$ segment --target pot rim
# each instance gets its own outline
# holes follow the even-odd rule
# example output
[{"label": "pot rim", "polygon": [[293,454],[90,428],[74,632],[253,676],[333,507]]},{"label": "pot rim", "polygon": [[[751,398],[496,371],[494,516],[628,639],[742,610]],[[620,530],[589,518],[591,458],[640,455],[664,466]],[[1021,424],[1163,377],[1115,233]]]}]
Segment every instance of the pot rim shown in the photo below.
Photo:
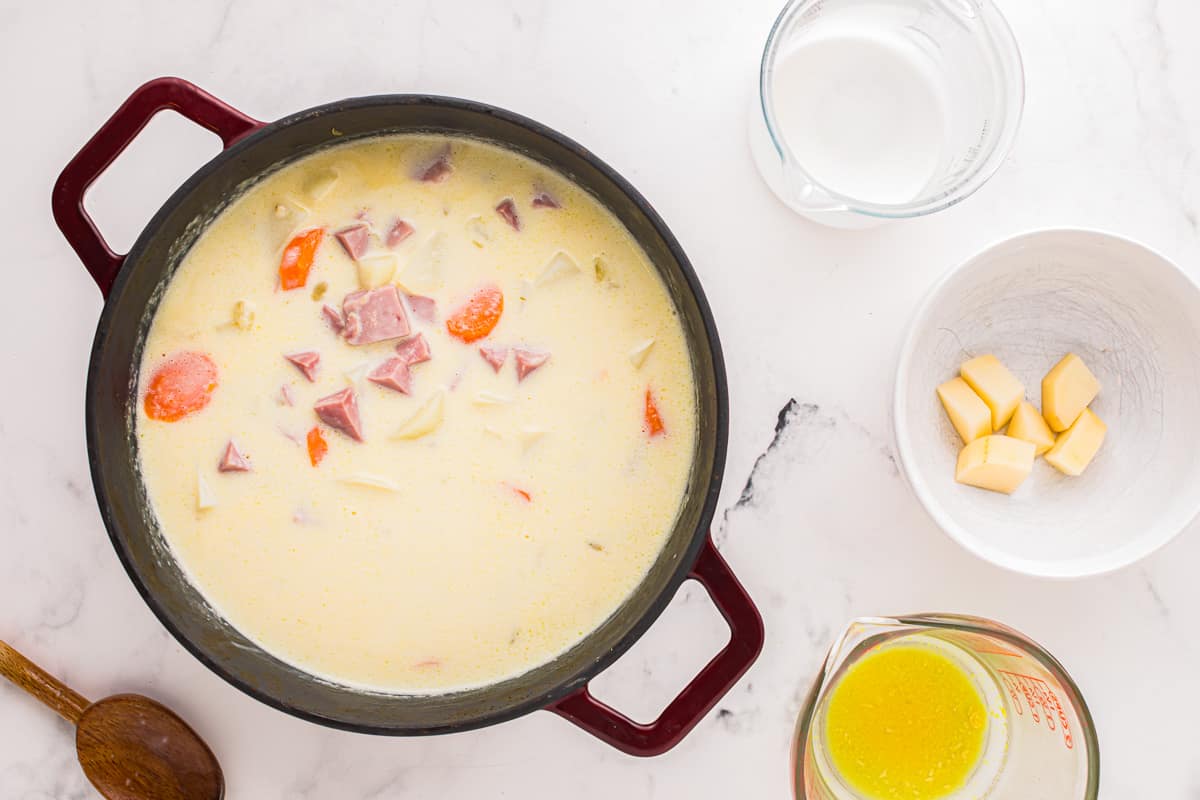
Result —
[{"label": "pot rim", "polygon": [[[98,321],[89,361],[85,408],[87,451],[94,492],[106,532],[130,580],[156,618],[193,657],[229,684],[262,703],[293,716],[331,728],[378,735],[413,736],[467,731],[502,723],[548,707],[579,690],[628,651],[659,618],[686,579],[708,537],[722,482],[727,452],[729,417],[728,387],[723,355],[713,314],[696,274],[683,248],[651,204],[633,185],[603,160],[566,135],[521,114],[477,101],[448,96],[416,93],[358,96],[315,106],[264,124],[208,160],[175,190],[146,224],[123,260],[135,264],[167,217],[202,181],[255,144],[299,122],[337,112],[391,105],[425,105],[495,117],[545,138],[585,160],[633,203],[664,243],[694,299],[712,356],[712,378],[716,401],[716,418],[700,424],[715,424],[713,463],[695,531],[669,579],[644,613],[613,645],[553,688],[517,704],[471,718],[418,727],[352,722],[308,711],[252,685],[228,671],[179,630],[135,566],[118,534],[114,511],[103,488],[106,482],[97,446],[99,421],[93,399],[100,390],[100,362],[115,308],[133,272],[122,265],[107,296]],[[348,690],[401,698],[404,694],[361,690],[345,684],[335,684]],[[586,646],[597,628],[563,652]],[[504,141],[479,137],[511,150],[521,150]],[[323,680],[295,665],[289,665],[316,680]]]}]

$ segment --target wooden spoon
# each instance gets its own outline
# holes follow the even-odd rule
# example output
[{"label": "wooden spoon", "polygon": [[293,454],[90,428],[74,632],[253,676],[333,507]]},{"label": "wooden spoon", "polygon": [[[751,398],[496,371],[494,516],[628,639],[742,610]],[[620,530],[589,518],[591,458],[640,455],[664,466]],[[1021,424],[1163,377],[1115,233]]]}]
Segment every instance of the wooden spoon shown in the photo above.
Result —
[{"label": "wooden spoon", "polygon": [[212,752],[201,738],[175,713],[153,700],[137,694],[119,694],[92,703],[41,669],[4,642],[0,640],[0,673],[51,708],[76,727],[77,754],[84,772],[98,791],[108,800],[222,800],[224,793],[223,773]]}]

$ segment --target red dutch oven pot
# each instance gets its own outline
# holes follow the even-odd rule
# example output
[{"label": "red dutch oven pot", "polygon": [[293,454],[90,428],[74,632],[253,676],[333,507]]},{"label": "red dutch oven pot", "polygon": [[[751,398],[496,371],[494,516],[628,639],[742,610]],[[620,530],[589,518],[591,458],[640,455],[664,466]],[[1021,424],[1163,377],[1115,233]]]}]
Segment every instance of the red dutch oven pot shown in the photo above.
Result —
[{"label": "red dutch oven pot", "polygon": [[[89,459],[99,507],[116,552],[145,601],[180,643],[218,675],[262,702],[322,725],[375,734],[423,735],[465,730],[498,723],[538,709],[550,710],[624,752],[643,757],[662,753],[678,743],[750,667],[763,646],[763,625],[755,606],[713,545],[709,533],[724,467],[728,422],[727,384],[717,331],[699,282],[680,246],[651,206],[629,183],[583,147],[547,127],[513,113],[474,102],[424,95],[371,96],[330,103],[267,124],[250,118],[182,79],[160,78],[139,87],[66,166],[53,191],[54,219],[106,298],[92,349],[87,388],[86,423]],[[145,334],[172,273],[204,227],[242,191],[289,162],[331,145],[383,134],[418,131],[472,137],[513,149],[565,174],[598,198],[632,232],[664,279],[688,338],[696,386],[699,433],[685,501],[662,551],[640,584],[608,620],[561,656],[522,675],[483,687],[438,695],[410,695],[365,691],[319,679],[265,652],[220,617],[188,581],[156,527],[138,472],[135,426],[137,374]],[[732,638],[651,724],[639,724],[590,695],[587,682],[617,659],[650,627],[685,580],[700,582],[729,625]],[[158,111],[170,109],[219,135],[225,149],[186,181],[154,216],[127,255],[110,249],[83,206],[85,192]]]}]

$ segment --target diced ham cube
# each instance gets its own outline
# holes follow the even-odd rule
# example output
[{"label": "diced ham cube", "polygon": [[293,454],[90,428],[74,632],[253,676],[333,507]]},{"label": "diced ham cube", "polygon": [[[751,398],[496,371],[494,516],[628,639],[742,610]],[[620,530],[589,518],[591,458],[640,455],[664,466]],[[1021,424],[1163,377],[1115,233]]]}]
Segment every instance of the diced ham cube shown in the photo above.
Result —
[{"label": "diced ham cube", "polygon": [[320,420],[331,427],[344,433],[356,441],[363,442],[362,427],[355,393],[352,388],[348,388],[320,399],[314,405],[314,410]]},{"label": "diced ham cube", "polygon": [[431,351],[428,343],[423,334],[419,333],[398,343],[395,348],[398,356],[408,366],[429,361],[431,357]]},{"label": "diced ham cube", "polygon": [[494,208],[497,212],[515,231],[521,231],[521,223],[517,213],[515,204],[512,198],[505,198]]},{"label": "diced ham cube", "polygon": [[448,179],[453,171],[449,158],[448,149],[426,166],[419,174],[419,180],[426,182],[441,183]]},{"label": "diced ham cube", "polygon": [[297,367],[309,382],[315,382],[320,359],[319,353],[312,351],[305,351],[291,354],[285,354],[284,358]]},{"label": "diced ham cube", "polygon": [[546,363],[550,357],[549,352],[531,350],[526,348],[517,347],[513,349],[517,371],[518,381],[522,381],[531,373]]},{"label": "diced ham cube", "polygon": [[410,294],[406,296],[410,307],[414,316],[423,321],[431,324],[436,322],[437,310],[436,301],[432,298],[426,296]]},{"label": "diced ham cube", "polygon": [[401,219],[397,219],[388,231],[385,240],[387,247],[392,248],[397,246],[409,237],[414,231],[413,226],[407,222]]},{"label": "diced ham cube", "polygon": [[251,466],[249,462],[236,446],[235,442],[231,439],[227,444],[218,466],[219,472],[246,472],[251,470]]},{"label": "diced ham cube", "polygon": [[367,375],[367,380],[387,388],[406,394],[411,394],[411,374],[408,363],[401,357],[391,357],[383,362]]},{"label": "diced ham cube", "polygon": [[350,345],[362,345],[407,336],[411,330],[408,318],[397,289],[393,284],[369,290],[354,292],[346,296],[343,303],[344,329],[341,334]]},{"label": "diced ham cube", "polygon": [[344,322],[341,311],[340,311],[325,303],[322,310],[322,314],[331,327],[335,332],[340,333],[344,327]]},{"label": "diced ham cube", "polygon": [[546,192],[542,191],[535,194],[532,200],[531,204],[533,208],[548,209],[558,209],[562,207],[553,196]]},{"label": "diced ham cube", "polygon": [[480,354],[487,363],[491,365],[495,372],[498,373],[507,359],[509,348],[500,346],[481,346],[479,349]]},{"label": "diced ham cube", "polygon": [[366,253],[369,243],[369,228],[367,224],[362,223],[339,230],[334,235],[350,258],[357,260]]},{"label": "diced ham cube", "polygon": [[290,383],[285,383],[280,386],[279,402],[281,405],[294,406],[295,402],[294,394]]}]

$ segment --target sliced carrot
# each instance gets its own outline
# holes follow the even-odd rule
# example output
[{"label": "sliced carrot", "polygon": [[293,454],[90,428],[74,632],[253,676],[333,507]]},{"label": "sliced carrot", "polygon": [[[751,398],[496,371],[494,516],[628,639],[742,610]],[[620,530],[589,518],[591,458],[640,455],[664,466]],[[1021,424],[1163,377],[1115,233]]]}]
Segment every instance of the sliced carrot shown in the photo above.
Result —
[{"label": "sliced carrot", "polygon": [[295,236],[284,249],[279,268],[280,287],[284,290],[300,288],[305,286],[318,248],[324,236],[324,229],[316,228]]},{"label": "sliced carrot", "polygon": [[658,410],[652,391],[648,387],[645,394],[645,403],[644,418],[648,435],[652,438],[659,435],[665,434],[665,428]]},{"label": "sliced carrot", "polygon": [[174,422],[200,410],[207,406],[218,383],[218,371],[216,365],[207,354],[191,351],[184,351],[174,355],[159,367],[151,377],[144,400],[145,413],[152,419],[170,422]]},{"label": "sliced carrot", "polygon": [[307,447],[310,460],[313,467],[318,466],[328,452],[328,445],[321,431],[318,427],[314,427],[308,433],[306,437]]},{"label": "sliced carrot", "polygon": [[530,493],[516,486],[506,483],[505,485],[526,502],[533,502]]},{"label": "sliced carrot", "polygon": [[446,325],[448,333],[466,343],[470,343],[486,337],[498,324],[504,308],[504,299],[501,291],[496,285],[488,285],[475,292],[464,305],[447,318]]}]

